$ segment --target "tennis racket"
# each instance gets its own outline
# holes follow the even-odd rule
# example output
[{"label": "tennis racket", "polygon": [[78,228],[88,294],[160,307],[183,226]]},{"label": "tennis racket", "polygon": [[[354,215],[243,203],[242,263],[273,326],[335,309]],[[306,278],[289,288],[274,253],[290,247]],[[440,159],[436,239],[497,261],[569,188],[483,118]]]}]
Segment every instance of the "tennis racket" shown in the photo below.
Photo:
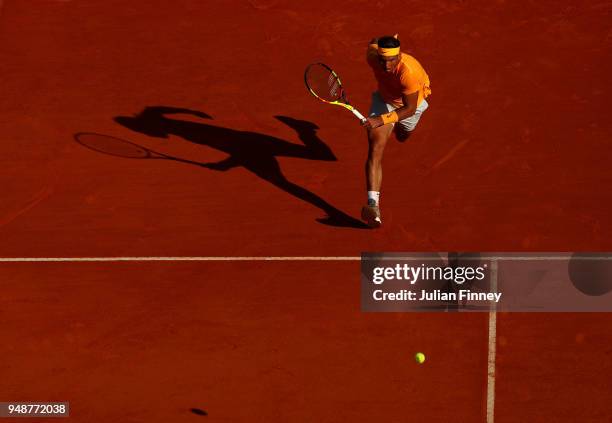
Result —
[{"label": "tennis racket", "polygon": [[325,103],[341,106],[352,112],[363,124],[367,119],[349,103],[339,77],[330,67],[322,63],[314,63],[307,66],[304,76],[306,87],[313,96]]}]

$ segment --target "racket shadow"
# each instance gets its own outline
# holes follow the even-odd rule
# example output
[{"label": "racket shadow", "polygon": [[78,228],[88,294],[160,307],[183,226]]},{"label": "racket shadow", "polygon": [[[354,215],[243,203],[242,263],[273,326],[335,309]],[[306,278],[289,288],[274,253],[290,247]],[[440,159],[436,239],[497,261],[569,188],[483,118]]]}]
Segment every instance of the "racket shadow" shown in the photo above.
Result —
[{"label": "racket shadow", "polygon": [[171,159],[217,171],[227,171],[236,167],[242,167],[259,177],[291,195],[320,209],[325,213],[326,217],[315,219],[320,223],[332,226],[360,229],[369,229],[367,225],[337,208],[319,196],[303,187],[287,179],[283,173],[277,158],[282,157],[302,158],[308,160],[336,161],[337,159],[330,148],[317,135],[317,126],[313,123],[284,116],[275,116],[275,118],[295,131],[303,144],[296,144],[273,136],[249,131],[241,131],[200,122],[176,119],[166,116],[173,114],[185,114],[207,119],[211,116],[201,112],[182,108],[160,106],[151,106],[134,116],[116,116],[114,121],[131,130],[153,137],[166,138],[171,134],[193,143],[215,149],[227,154],[227,159],[213,163],[201,163],[170,157],[165,157]]}]

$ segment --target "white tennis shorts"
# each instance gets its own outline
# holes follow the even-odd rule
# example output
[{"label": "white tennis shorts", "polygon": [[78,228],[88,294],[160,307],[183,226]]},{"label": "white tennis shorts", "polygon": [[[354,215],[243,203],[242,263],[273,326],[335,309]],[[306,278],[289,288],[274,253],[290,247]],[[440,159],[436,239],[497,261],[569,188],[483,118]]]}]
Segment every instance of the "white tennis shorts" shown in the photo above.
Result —
[{"label": "white tennis shorts", "polygon": [[[396,107],[390,104],[386,104],[378,92],[374,92],[372,95],[372,99],[369,116],[376,116],[390,112],[396,109]],[[428,102],[424,99],[417,108],[415,114],[398,122],[397,122],[405,131],[410,132],[414,130],[422,114],[428,107]]]}]

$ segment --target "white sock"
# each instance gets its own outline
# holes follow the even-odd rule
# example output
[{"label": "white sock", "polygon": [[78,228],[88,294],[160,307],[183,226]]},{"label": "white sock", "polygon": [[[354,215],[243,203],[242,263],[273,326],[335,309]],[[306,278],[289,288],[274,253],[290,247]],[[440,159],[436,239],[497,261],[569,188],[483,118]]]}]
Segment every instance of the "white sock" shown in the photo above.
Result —
[{"label": "white sock", "polygon": [[370,200],[373,200],[377,206],[379,204],[380,194],[380,192],[376,191],[368,191],[367,194],[368,198],[368,202],[370,202]]}]

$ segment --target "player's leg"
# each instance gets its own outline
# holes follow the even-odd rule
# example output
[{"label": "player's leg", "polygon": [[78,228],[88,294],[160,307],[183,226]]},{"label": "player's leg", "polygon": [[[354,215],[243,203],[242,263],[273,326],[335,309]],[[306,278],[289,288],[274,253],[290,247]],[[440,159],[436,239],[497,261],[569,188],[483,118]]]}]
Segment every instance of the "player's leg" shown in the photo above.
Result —
[{"label": "player's leg", "polygon": [[368,155],[365,168],[366,174],[366,183],[368,191],[380,192],[382,180],[382,161],[384,149],[394,126],[391,124],[387,124],[368,131]]},{"label": "player's leg", "polygon": [[380,127],[368,131],[368,155],[365,166],[366,179],[366,183],[368,194],[368,204],[362,208],[362,219],[366,221],[370,227],[379,227],[382,223],[379,202],[382,179],[382,161],[384,149],[393,128],[393,124],[387,124]]},{"label": "player's leg", "polygon": [[[385,146],[393,128],[393,124],[388,124],[368,131],[368,156],[365,167],[368,204],[362,208],[362,219],[366,221],[371,227],[378,227],[381,223],[379,204],[380,190],[382,179],[382,157]],[[392,108],[392,106],[387,105],[377,91],[372,94],[372,101],[369,116],[375,116],[389,112]]]},{"label": "player's leg", "polygon": [[422,115],[429,106],[426,100],[423,100],[415,112],[415,114],[397,123],[395,130],[395,134],[398,141],[403,142],[407,140],[415,129]]}]

